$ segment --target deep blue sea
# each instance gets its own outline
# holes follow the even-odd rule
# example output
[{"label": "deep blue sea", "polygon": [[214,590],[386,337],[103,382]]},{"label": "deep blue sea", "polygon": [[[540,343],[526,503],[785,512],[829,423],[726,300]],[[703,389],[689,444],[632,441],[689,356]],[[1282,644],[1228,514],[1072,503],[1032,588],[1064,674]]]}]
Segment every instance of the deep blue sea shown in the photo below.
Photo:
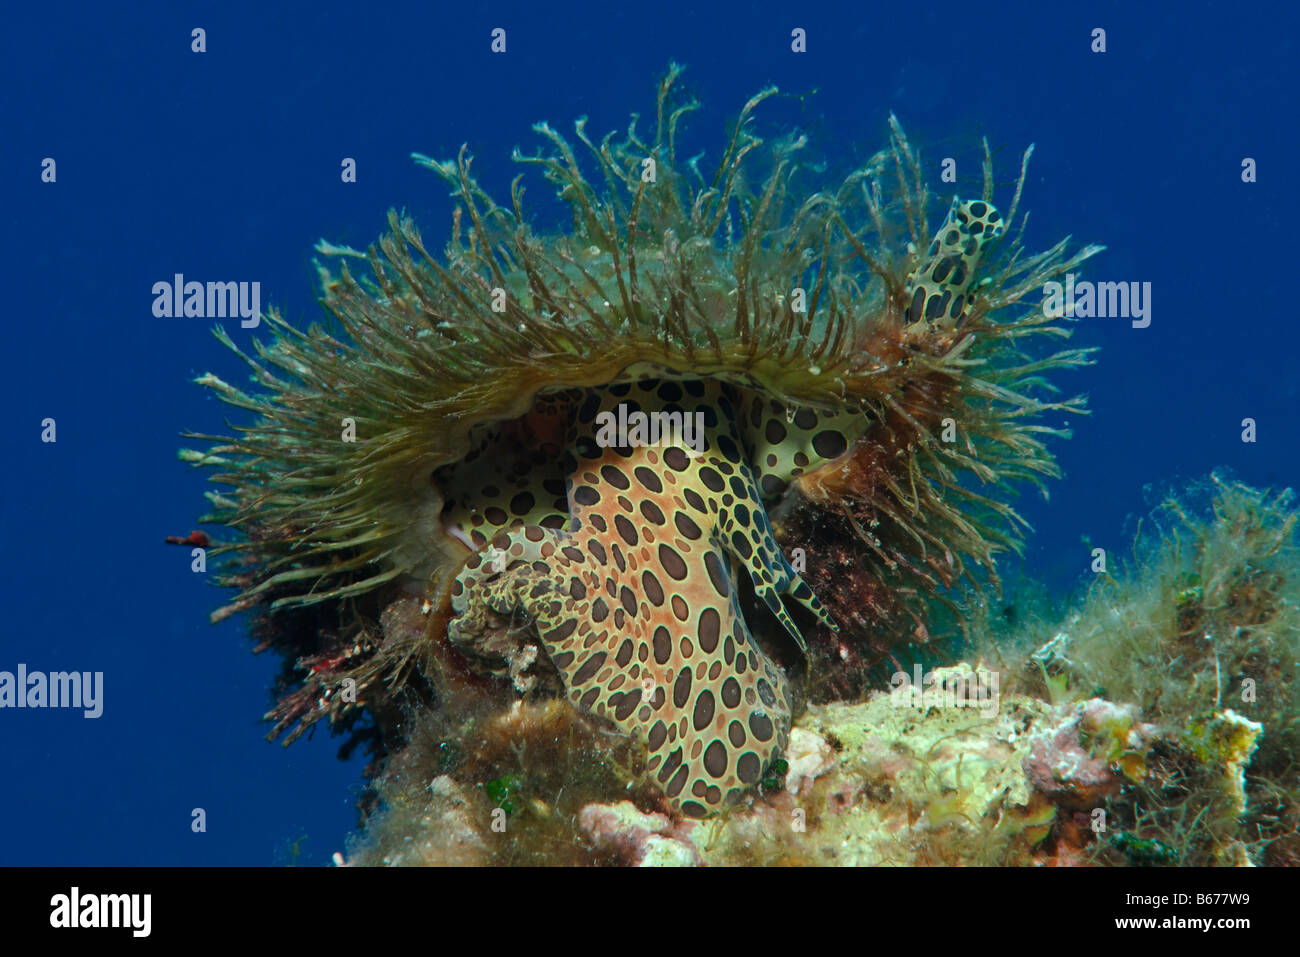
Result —
[{"label": "deep blue sea", "polygon": [[[0,669],[103,671],[103,713],[0,709],[0,864],[326,864],[354,826],[363,759],[343,762],[325,730],[286,749],[263,740],[274,660],[254,657],[241,620],[210,626],[206,616],[225,596],[190,570],[188,550],[164,547],[163,536],[188,534],[205,505],[206,473],[177,462],[181,430],[222,433],[228,410],[190,381],[208,370],[244,386],[247,370],[211,336],[211,321],[154,318],[152,284],[178,273],[200,280],[259,280],[264,300],[301,325],[318,317],[311,249],[319,237],[364,249],[385,227],[389,207],[411,210],[435,247],[450,221],[445,187],[408,158],[415,151],[446,159],[468,142],[483,183],[503,195],[513,174],[510,149],[536,147],[535,121],[567,131],[585,113],[594,132],[624,127],[629,111],[652,112],[654,86],[671,59],[688,65],[687,85],[703,103],[690,136],[716,160],[725,123],[765,84],[815,96],[772,103],[763,122],[804,127],[833,171],[862,162],[883,144],[891,110],[931,160],[988,136],[1007,179],[1025,145],[1036,144],[1024,201],[1032,210],[1028,245],[1039,249],[1065,234],[1107,246],[1088,278],[1152,284],[1150,326],[1115,319],[1079,321],[1077,342],[1101,347],[1098,365],[1058,380],[1090,397],[1091,416],[1074,421],[1074,439],[1054,445],[1066,478],[1019,504],[1035,527],[1020,572],[1063,594],[1080,586],[1093,544],[1126,553],[1135,522],[1166,491],[1223,466],[1249,483],[1280,488],[1300,478],[1296,275],[1300,138],[1295,120],[1297,7],[1279,3],[491,3],[318,3],[22,4],[7,12],[0,36],[0,214],[3,219],[3,466],[0,470]],[[340,182],[341,158],[357,159],[358,182]],[[491,53],[491,30],[506,29],[506,53]],[[792,29],[806,29],[807,52],[791,52]],[[193,28],[206,30],[206,53],[191,52]],[[1241,421],[1256,420],[1257,442],[1243,444]],[[1106,30],[1106,52],[1091,52],[1093,29]],[[206,832],[191,831],[193,809],[206,811]],[[1255,160],[1257,182],[1242,182],[1244,159]],[[55,420],[57,442],[42,442],[44,419]],[[238,343],[259,334],[226,322]],[[55,160],[55,182],[42,181],[44,159]],[[551,190],[534,179],[530,199]]]}]

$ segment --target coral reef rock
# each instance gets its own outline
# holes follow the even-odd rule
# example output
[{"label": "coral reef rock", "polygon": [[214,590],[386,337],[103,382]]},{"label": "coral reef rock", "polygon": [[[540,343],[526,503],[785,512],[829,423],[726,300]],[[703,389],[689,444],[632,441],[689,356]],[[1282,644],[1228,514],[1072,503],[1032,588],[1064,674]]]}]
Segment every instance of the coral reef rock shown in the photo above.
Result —
[{"label": "coral reef rock", "polygon": [[625,863],[640,866],[692,866],[700,863],[700,857],[693,844],[671,836],[672,822],[665,814],[641,812],[628,800],[612,805],[592,804],[584,807],[580,815],[581,828],[599,848],[615,852]]}]

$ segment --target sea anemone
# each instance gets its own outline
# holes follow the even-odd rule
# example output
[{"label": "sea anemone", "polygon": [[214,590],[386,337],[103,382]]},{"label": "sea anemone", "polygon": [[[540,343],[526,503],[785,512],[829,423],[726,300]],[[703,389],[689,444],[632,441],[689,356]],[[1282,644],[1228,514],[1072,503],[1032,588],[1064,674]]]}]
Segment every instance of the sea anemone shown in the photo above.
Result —
[{"label": "sea anemone", "polygon": [[1027,340],[1069,333],[1038,309],[1037,291],[1099,250],[1024,252],[1019,209],[1028,151],[1005,212],[994,205],[995,182],[987,143],[978,198],[954,198],[937,224],[918,155],[891,116],[888,147],[832,188],[817,190],[800,135],[759,139],[753,113],[775,88],[746,102],[713,170],[678,154],[678,125],[698,105],[682,94],[676,65],[660,83],[652,131],[591,140],[579,119],[574,143],[540,123],[545,151],[514,158],[541,171],[573,214],[568,232],[541,233],[529,223],[520,176],[503,207],[473,178],[467,150],[447,163],[414,157],[449,183],[456,204],[449,242],[435,255],[407,215],[389,212],[390,231],[364,254],[321,242],[323,303],[340,328],[297,330],[274,312],[264,317],[275,338],[245,353],[218,327],[216,335],[250,364],[259,394],[241,391],[209,373],[197,380],[257,420],[184,459],[216,468],[213,521],[243,533],[214,551],[227,557],[218,580],[239,592],[213,619],[249,610],[258,636],[288,659],[284,697],[269,716],[291,740],[324,715],[350,729],[368,708],[382,744],[396,744],[402,706],[454,707],[482,692],[564,697],[581,713],[645,745],[646,773],[677,811],[694,817],[720,809],[760,780],[786,747],[807,631],[824,659],[876,656],[893,641],[925,636],[925,604],[959,581],[989,577],[996,553],[1017,546],[1024,522],[1008,502],[1015,485],[1058,474],[1043,437],[1066,434],[1043,414],[1082,411],[1081,399],[1054,400],[1044,374],[1088,363],[1087,349],[1034,354]]}]

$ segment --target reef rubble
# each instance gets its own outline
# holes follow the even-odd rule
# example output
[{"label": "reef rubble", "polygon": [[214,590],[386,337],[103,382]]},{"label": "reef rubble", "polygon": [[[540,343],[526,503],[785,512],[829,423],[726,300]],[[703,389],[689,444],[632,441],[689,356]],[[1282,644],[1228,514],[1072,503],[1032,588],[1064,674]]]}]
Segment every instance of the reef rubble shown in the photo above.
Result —
[{"label": "reef rubble", "polygon": [[[1107,834],[1103,804],[1141,774],[1160,748],[1212,766],[1217,786],[1235,798],[1239,818],[1246,811],[1243,777],[1261,727],[1228,709],[1211,719],[1200,738],[1200,758],[1191,754],[1184,734],[1137,720],[1136,708],[1096,698],[1057,705],[1026,695],[1007,696],[994,714],[970,708],[900,706],[898,695],[881,692],[862,702],[813,705],[795,722],[784,780],[768,783],[760,796],[727,814],[703,821],[683,821],[663,812],[641,810],[630,799],[585,803],[577,814],[576,837],[590,848],[591,861],[639,866],[824,865],[1053,865],[1090,863]],[[377,861],[363,845],[348,863],[482,865],[493,861],[493,845],[522,839],[511,825],[494,833],[488,803],[465,795],[468,789],[444,774],[430,784],[425,812],[410,819],[415,828],[399,842],[402,849]],[[964,663],[942,672],[972,671]],[[1243,856],[1234,846],[1229,864]]]}]

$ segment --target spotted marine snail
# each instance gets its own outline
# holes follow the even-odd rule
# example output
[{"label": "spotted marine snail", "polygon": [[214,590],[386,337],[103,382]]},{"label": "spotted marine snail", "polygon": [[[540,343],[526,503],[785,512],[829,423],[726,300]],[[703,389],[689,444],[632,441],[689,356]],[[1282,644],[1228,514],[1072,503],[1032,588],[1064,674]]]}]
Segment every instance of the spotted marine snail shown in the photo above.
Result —
[{"label": "spotted marine snail", "polygon": [[[366,253],[321,243],[323,301],[342,331],[296,330],[273,311],[265,320],[276,338],[247,355],[219,328],[216,335],[252,365],[256,395],[207,374],[198,380],[257,421],[185,459],[216,467],[212,520],[243,533],[225,546],[220,581],[240,593],[213,618],[250,610],[256,633],[297,665],[296,682],[270,716],[291,740],[324,715],[343,723],[363,708],[391,716],[420,679],[436,691],[447,664],[512,678],[511,694],[562,693],[578,711],[645,744],[647,774],[677,811],[695,817],[720,809],[763,778],[787,745],[796,698],[778,648],[878,649],[881,634],[922,634],[925,601],[1018,544],[1022,520],[1007,502],[1015,484],[1058,474],[1041,438],[1064,434],[1044,413],[1082,410],[1082,400],[1053,401],[1045,373],[1088,363],[1087,349],[1034,355],[1024,347],[1036,334],[1068,335],[1025,299],[1099,250],[1058,245],[1029,256],[1014,235],[1025,165],[1004,216],[994,204],[992,161],[985,145],[980,199],[954,199],[935,233],[919,157],[891,116],[888,147],[831,189],[812,191],[798,134],[764,141],[753,132],[755,108],[777,90],[764,90],[745,104],[713,172],[677,154],[678,123],[698,105],[681,94],[675,65],[660,83],[653,131],[591,141],[580,119],[574,143],[540,123],[547,150],[514,158],[541,171],[573,214],[570,231],[542,234],[527,223],[519,179],[503,208],[472,178],[466,152],[448,163],[415,157],[450,183],[456,214],[443,254],[430,254],[411,219],[390,211],[390,232]],[[422,631],[390,627],[392,603],[416,591],[428,614]],[[805,578],[831,555],[839,564],[819,569],[817,592]],[[782,550],[806,555],[803,576]],[[365,260],[369,275],[354,277],[351,259]]]}]

